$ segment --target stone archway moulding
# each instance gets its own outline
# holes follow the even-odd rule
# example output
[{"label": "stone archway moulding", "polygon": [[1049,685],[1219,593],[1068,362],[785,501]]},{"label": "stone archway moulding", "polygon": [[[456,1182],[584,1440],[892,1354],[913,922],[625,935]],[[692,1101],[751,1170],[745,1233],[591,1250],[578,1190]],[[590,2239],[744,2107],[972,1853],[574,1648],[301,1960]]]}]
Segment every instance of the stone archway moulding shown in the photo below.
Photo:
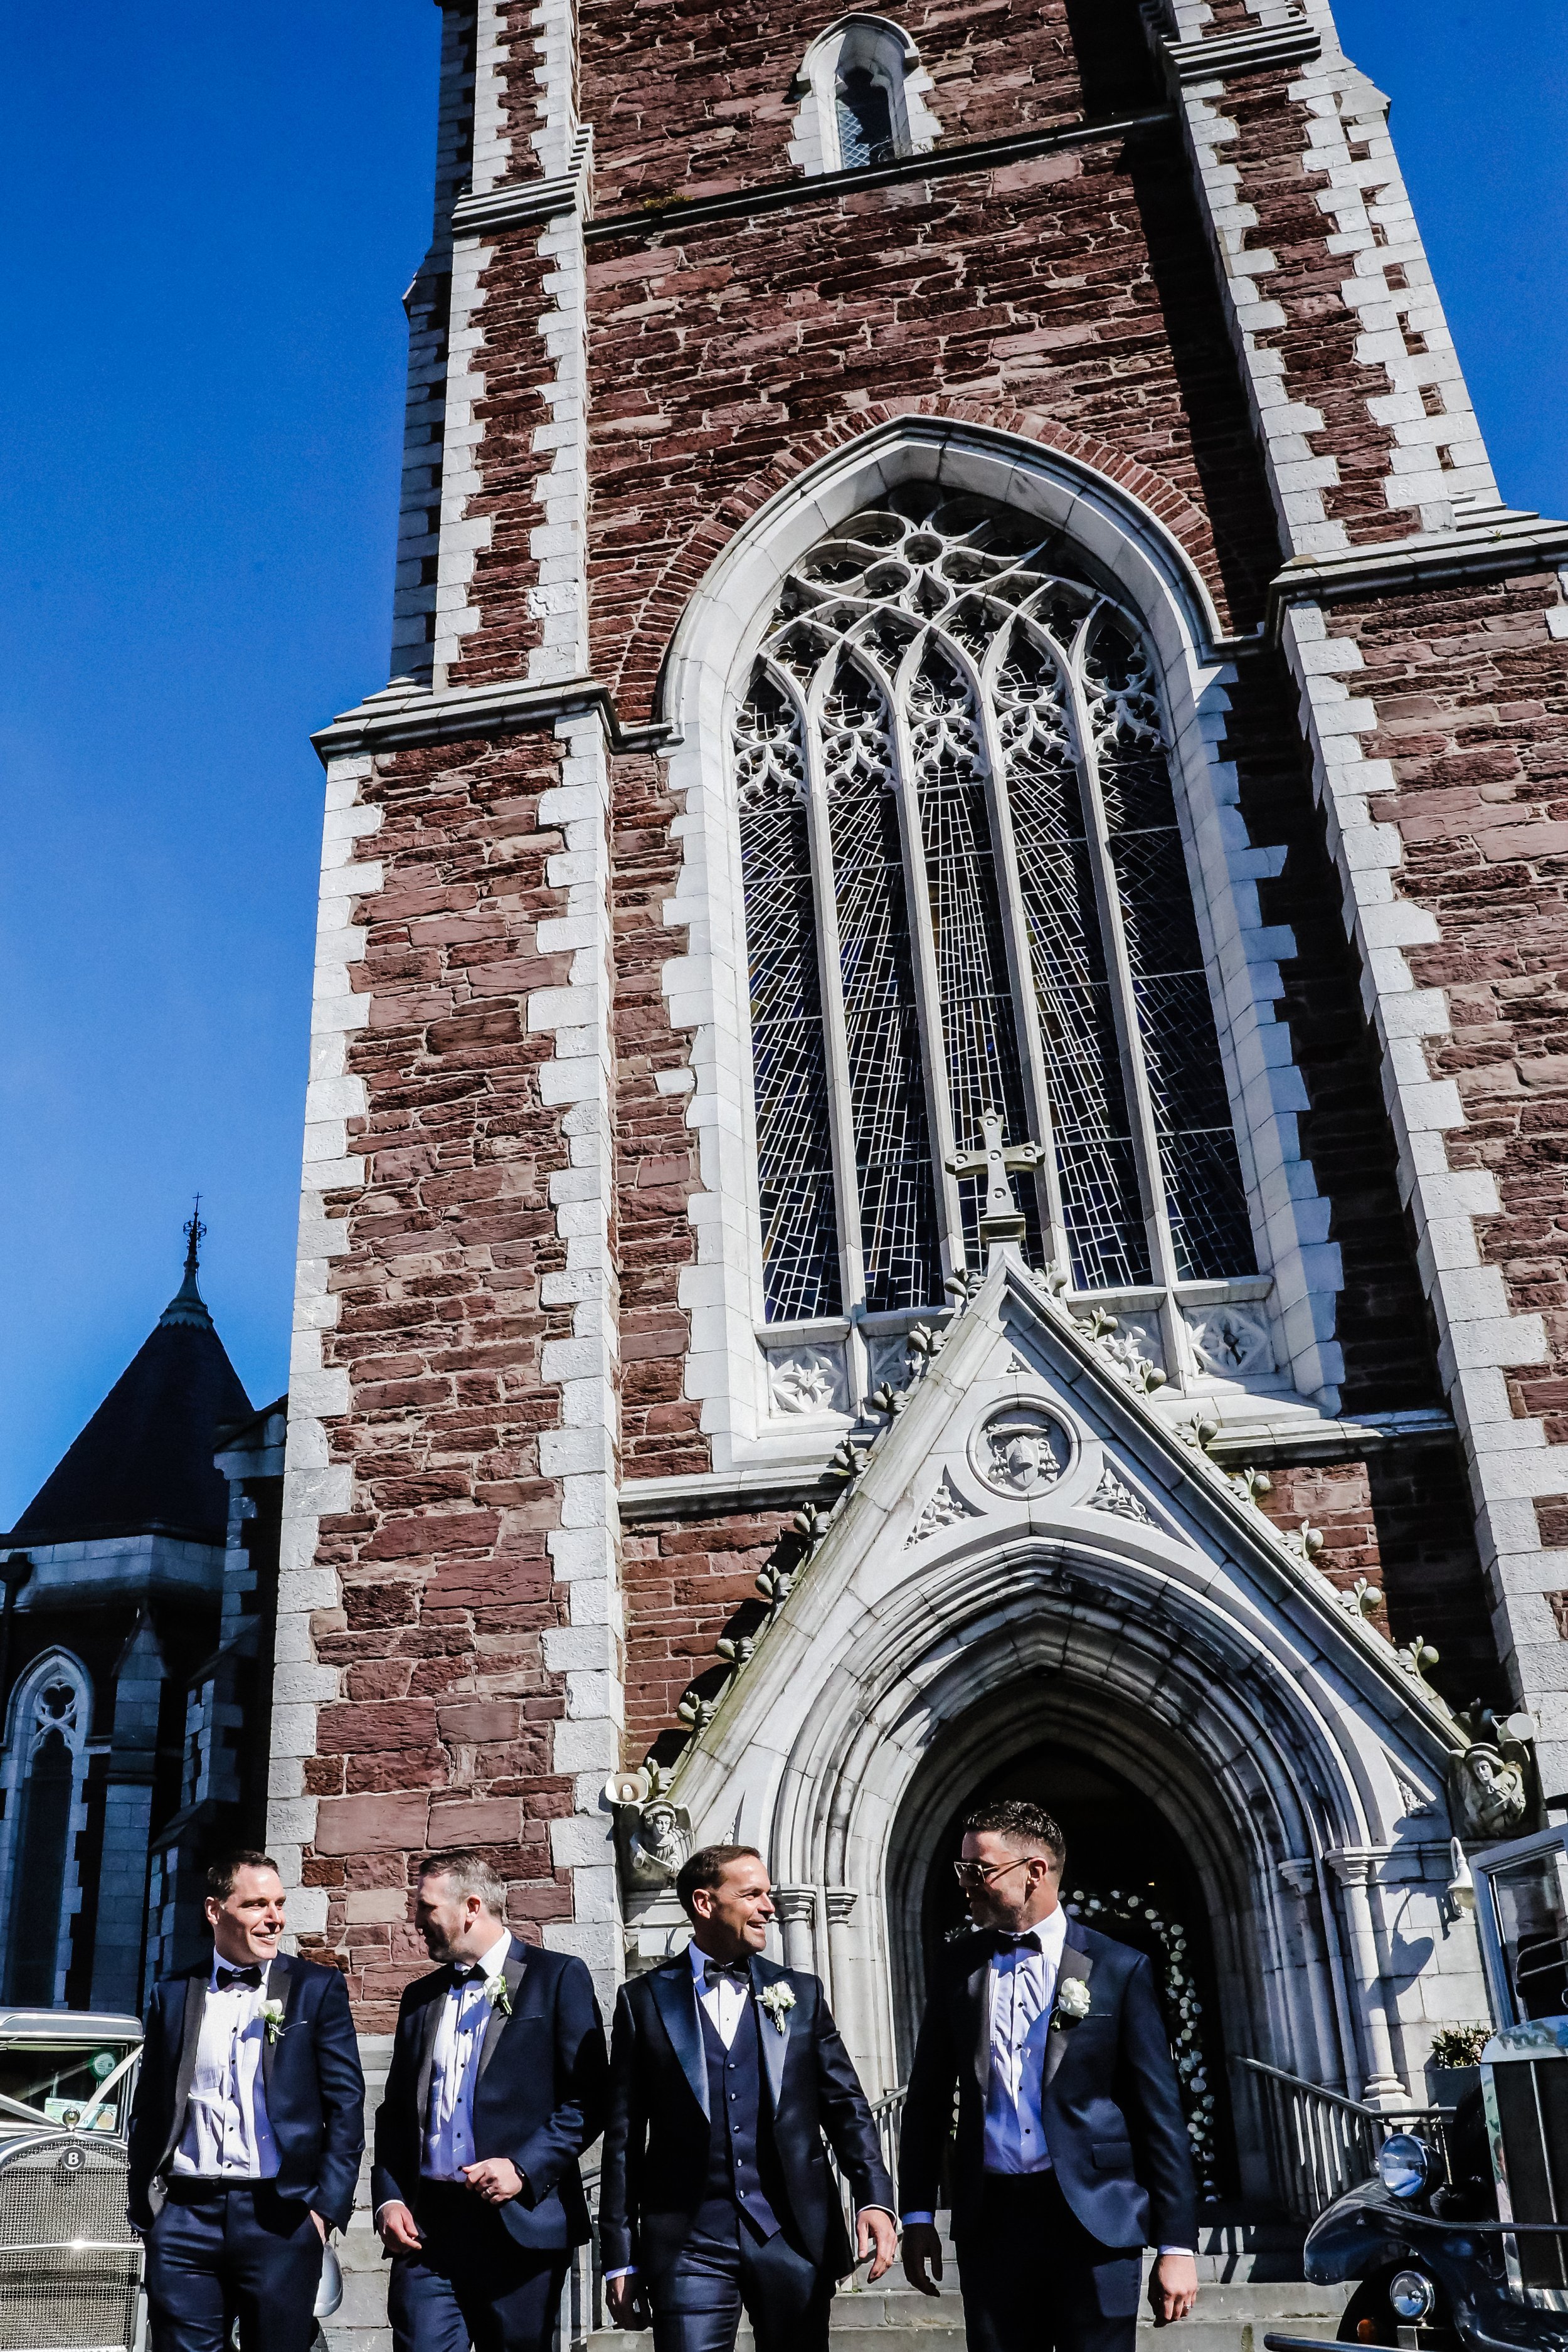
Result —
[{"label": "stone archway moulding", "polygon": [[[1032,1708],[1161,1788],[1219,1914],[1231,2045],[1310,2076],[1395,2097],[1418,2057],[1398,2020],[1405,1977],[1395,1948],[1438,1919],[1447,1876],[1446,1763],[1463,1737],[1435,1696],[1173,1424],[1010,1253],[994,1252],[991,1272],[874,1448],[764,1635],[677,1766],[673,1789],[698,1841],[739,1838],[762,1849],[781,1888],[785,1954],[827,1977],[856,2055],[879,2089],[900,2080],[921,1973],[912,1891],[936,1815],[977,1758],[1019,1746]],[[979,1432],[1024,1410],[1050,1418],[1065,1438],[1047,1485],[1009,1495],[977,1472]],[[933,1795],[927,1763],[946,1746],[956,1785]],[[933,1494],[957,1506],[933,1519]]]}]

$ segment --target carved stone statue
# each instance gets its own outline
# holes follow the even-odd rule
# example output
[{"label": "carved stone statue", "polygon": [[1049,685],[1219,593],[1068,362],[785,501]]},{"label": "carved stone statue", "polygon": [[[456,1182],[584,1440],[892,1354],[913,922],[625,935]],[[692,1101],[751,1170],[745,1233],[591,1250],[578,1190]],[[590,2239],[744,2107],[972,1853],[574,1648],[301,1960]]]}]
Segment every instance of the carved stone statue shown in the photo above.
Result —
[{"label": "carved stone statue", "polygon": [[654,1891],[671,1883],[692,1850],[691,1822],[687,1810],[674,1805],[663,1792],[658,1767],[647,1764],[637,1771],[611,1776],[603,1794],[614,1811],[616,1852],[625,1893]]},{"label": "carved stone statue", "polygon": [[1500,1719],[1478,1706],[1457,1718],[1472,1736],[1472,1745],[1451,1759],[1447,1791],[1455,1835],[1469,1844],[1493,1843],[1529,1832],[1536,1811],[1534,1759],[1530,1742],[1516,1730],[1513,1719]]}]

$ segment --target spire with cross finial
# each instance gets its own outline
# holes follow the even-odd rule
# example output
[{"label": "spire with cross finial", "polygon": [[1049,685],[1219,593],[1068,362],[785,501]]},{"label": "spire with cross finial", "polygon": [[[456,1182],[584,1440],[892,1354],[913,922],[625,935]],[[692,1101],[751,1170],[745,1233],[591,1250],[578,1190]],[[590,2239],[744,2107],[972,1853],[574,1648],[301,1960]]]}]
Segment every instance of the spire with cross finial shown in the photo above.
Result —
[{"label": "spire with cross finial", "polygon": [[183,1225],[186,1246],[183,1284],[160,1318],[160,1327],[184,1324],[211,1329],[211,1318],[199,1292],[197,1282],[201,1244],[208,1230],[200,1216],[200,1194],[196,1193],[192,1217]]},{"label": "spire with cross finial", "polygon": [[947,1160],[948,1171],[959,1177],[983,1177],[986,1182],[986,1197],[979,1225],[979,1236],[983,1248],[1021,1244],[1026,1231],[1026,1220],[1019,1210],[1010,1180],[1011,1171],[1036,1169],[1044,1158],[1043,1147],[1030,1140],[1013,1146],[1005,1144],[1000,1117],[989,1110],[982,1118],[983,1148]]}]

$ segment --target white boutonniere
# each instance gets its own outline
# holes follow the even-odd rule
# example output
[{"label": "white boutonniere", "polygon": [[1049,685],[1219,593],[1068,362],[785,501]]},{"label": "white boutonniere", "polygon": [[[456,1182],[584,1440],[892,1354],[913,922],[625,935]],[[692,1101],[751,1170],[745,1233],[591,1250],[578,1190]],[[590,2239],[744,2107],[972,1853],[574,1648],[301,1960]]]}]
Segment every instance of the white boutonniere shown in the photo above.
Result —
[{"label": "white boutonniere", "polygon": [[258,2013],[262,2021],[267,2040],[271,2044],[276,2044],[284,2032],[284,2003],[281,1999],[270,1998],[261,2001]]},{"label": "white boutonniere", "polygon": [[486,1997],[493,2010],[498,2011],[503,2018],[510,2019],[512,2013],[512,2004],[510,1991],[502,1975],[487,1979],[485,1987]]},{"label": "white boutonniere", "polygon": [[1053,2010],[1052,2025],[1056,2026],[1080,2020],[1089,2013],[1092,2002],[1089,1982],[1082,1978],[1071,1977],[1058,1981]]},{"label": "white boutonniere", "polygon": [[760,2003],[776,2030],[781,2033],[785,2032],[787,2014],[797,2003],[792,1987],[782,1979],[766,1986],[759,1996]]}]

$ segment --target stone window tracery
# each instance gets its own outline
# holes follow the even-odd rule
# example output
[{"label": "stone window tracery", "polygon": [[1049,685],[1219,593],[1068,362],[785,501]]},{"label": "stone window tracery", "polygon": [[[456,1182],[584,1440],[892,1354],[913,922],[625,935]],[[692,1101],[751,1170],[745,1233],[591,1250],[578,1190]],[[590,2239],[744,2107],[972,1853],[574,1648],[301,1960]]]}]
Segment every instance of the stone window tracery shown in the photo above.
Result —
[{"label": "stone window tracery", "polygon": [[50,1653],[23,1680],[12,1702],[6,1790],[9,1902],[3,1998],[19,2005],[53,2007],[57,2000],[58,1954],[68,1900],[74,1894],[71,1839],[83,1751],[89,1729],[90,1687],[81,1664],[63,1652]]},{"label": "stone window tracery", "polygon": [[1174,796],[1166,730],[1152,663],[1137,622],[1085,575],[1058,534],[1012,509],[915,483],[853,517],[789,572],[739,704],[733,739],[752,999],[765,1320],[771,1324],[891,1315],[942,1306],[944,1276],[979,1263],[980,1180],[950,1176],[944,1162],[982,1144],[981,1119],[994,1111],[1008,1139],[1047,1147],[1037,1179],[1018,1181],[1030,1262],[1061,1264],[1076,1292],[1163,1290],[1255,1276],[1258,1264]]}]

